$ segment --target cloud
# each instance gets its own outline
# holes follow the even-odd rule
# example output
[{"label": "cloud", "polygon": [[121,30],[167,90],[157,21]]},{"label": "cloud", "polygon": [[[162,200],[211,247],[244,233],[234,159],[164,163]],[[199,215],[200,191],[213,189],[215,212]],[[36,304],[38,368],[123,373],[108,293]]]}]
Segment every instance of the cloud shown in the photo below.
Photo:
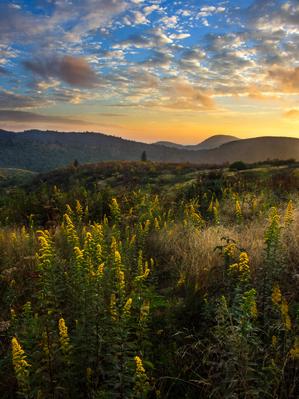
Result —
[{"label": "cloud", "polygon": [[4,122],[31,123],[39,122],[57,124],[69,124],[86,125],[85,121],[58,116],[51,116],[34,113],[30,112],[11,110],[0,110],[0,121]]},{"label": "cloud", "polygon": [[176,33],[172,34],[168,37],[170,37],[170,39],[178,40],[182,40],[190,37],[191,35],[188,33]]},{"label": "cloud", "polygon": [[57,78],[72,86],[75,86],[85,88],[93,88],[99,83],[99,79],[97,75],[83,57],[81,58],[69,56],[65,56],[61,58],[55,57],[42,60],[24,61],[23,64],[26,69],[30,70],[31,72],[40,76],[44,79]]},{"label": "cloud", "polygon": [[49,103],[48,100],[46,100],[40,97],[32,95],[25,95],[16,93],[6,90],[0,90],[0,108],[4,109],[23,108],[29,108],[40,107]]},{"label": "cloud", "polygon": [[3,74],[1,75],[6,75],[10,73],[4,68],[0,65],[0,75]]},{"label": "cloud", "polygon": [[273,69],[269,70],[268,74],[271,79],[278,84],[278,89],[284,92],[295,93],[299,93],[299,67],[292,68],[274,67]]},{"label": "cloud", "polygon": [[287,118],[292,118],[299,119],[299,109],[297,108],[293,109],[291,109],[284,112],[283,116]]},{"label": "cloud", "polygon": [[203,89],[197,85],[183,78],[170,78],[162,80],[162,91],[167,100],[166,100],[164,105],[170,108],[195,109],[214,109],[216,105],[212,97]]}]

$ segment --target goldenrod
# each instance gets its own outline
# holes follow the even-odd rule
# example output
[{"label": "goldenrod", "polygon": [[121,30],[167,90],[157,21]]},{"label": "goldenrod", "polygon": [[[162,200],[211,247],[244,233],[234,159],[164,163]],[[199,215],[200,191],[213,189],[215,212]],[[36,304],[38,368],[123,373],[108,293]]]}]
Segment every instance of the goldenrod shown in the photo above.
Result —
[{"label": "goldenrod", "polygon": [[296,336],[295,339],[294,345],[292,349],[290,351],[290,355],[293,359],[298,360],[299,358],[299,336]]},{"label": "goldenrod", "polygon": [[115,321],[117,319],[117,315],[116,300],[116,296],[113,292],[110,297],[110,315],[112,320]]},{"label": "goldenrod", "polygon": [[292,324],[291,325],[291,320],[288,311],[288,305],[285,299],[283,297],[280,307],[281,315],[284,327],[287,330],[291,330]]},{"label": "goldenrod", "polygon": [[293,204],[291,200],[288,203],[285,214],[284,218],[284,222],[285,226],[289,226],[293,221]]},{"label": "goldenrod", "polygon": [[145,373],[145,369],[144,369],[142,361],[140,357],[139,356],[135,356],[134,358],[136,369],[136,375],[144,375]]},{"label": "goldenrod", "polygon": [[17,380],[19,385],[22,390],[25,390],[28,385],[30,364],[28,363],[26,359],[26,355],[22,347],[18,341],[16,337],[13,337],[11,342],[12,350],[12,361]]},{"label": "goldenrod", "polygon": [[272,297],[272,301],[275,305],[279,305],[280,304],[282,299],[282,295],[280,289],[278,285],[275,285],[273,289],[271,299]]},{"label": "goldenrod", "polygon": [[142,305],[140,309],[140,321],[142,322],[146,320],[148,318],[150,310],[150,302],[149,300],[145,300]]},{"label": "goldenrod", "polygon": [[123,308],[123,315],[126,317],[128,317],[130,314],[132,303],[132,298],[128,298],[128,299],[125,304]]},{"label": "goldenrod", "polygon": [[68,329],[63,318],[60,318],[59,321],[58,325],[59,329],[60,343],[62,351],[66,354],[69,352],[70,346],[70,341],[68,333]]}]

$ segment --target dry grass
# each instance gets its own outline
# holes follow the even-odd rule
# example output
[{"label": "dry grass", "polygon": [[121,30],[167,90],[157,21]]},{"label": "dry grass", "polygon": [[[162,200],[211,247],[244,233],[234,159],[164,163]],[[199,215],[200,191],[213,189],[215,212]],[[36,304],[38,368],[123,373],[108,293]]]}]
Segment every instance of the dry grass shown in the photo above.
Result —
[{"label": "dry grass", "polygon": [[[201,230],[195,228],[185,227],[181,224],[178,224],[170,230],[163,230],[160,233],[151,244],[155,246],[156,253],[159,253],[163,269],[175,271],[177,275],[184,274],[188,279],[192,280],[194,285],[205,289],[210,289],[211,284],[215,284],[215,277],[222,278],[223,272],[223,260],[219,251],[215,248],[226,244],[222,238],[229,238],[234,240],[239,248],[246,251],[249,255],[251,271],[253,279],[258,278],[257,271],[264,267],[265,243],[264,238],[267,227],[268,221],[254,220],[241,225],[217,226],[209,226]],[[293,277],[299,281],[299,210],[294,215],[294,221],[288,228],[282,230],[281,241],[283,257],[283,262],[286,274]]]}]

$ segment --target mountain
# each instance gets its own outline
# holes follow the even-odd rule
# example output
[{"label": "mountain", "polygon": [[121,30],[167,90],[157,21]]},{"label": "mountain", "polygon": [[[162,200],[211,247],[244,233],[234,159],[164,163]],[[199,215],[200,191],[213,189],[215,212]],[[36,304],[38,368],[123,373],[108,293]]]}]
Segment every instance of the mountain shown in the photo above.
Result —
[{"label": "mountain", "polygon": [[239,138],[234,136],[228,135],[213,135],[202,142],[198,144],[194,145],[184,145],[171,142],[167,141],[159,141],[153,144],[162,145],[163,145],[167,147],[180,149],[197,150],[211,149],[216,148],[226,143],[234,141],[239,140]]},{"label": "mountain", "polygon": [[17,133],[0,130],[0,168],[16,168],[29,170],[37,172],[42,172],[70,165],[76,160],[81,164],[115,160],[140,160],[142,152],[146,151],[148,160],[167,162],[186,162],[202,164],[215,164],[219,165],[240,160],[249,163],[273,159],[299,159],[299,139],[283,137],[262,137],[232,141],[212,149],[191,150],[167,147],[163,145],[141,143],[99,133],[68,133],[33,130]]}]

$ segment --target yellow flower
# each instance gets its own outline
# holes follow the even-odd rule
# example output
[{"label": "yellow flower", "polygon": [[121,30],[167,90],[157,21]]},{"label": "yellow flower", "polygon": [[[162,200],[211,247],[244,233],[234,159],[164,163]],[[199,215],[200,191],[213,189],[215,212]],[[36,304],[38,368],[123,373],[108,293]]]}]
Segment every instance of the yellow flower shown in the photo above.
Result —
[{"label": "yellow flower", "polygon": [[84,257],[83,251],[78,247],[74,247],[74,252],[77,260],[82,260]]},{"label": "yellow flower", "polygon": [[288,311],[288,305],[284,298],[283,297],[280,307],[282,320],[284,325],[285,329],[289,331],[289,329],[290,331],[292,326],[290,317]]},{"label": "yellow flower", "polygon": [[59,329],[60,343],[62,351],[66,354],[68,353],[70,348],[70,344],[69,342],[70,340],[68,334],[68,329],[63,318],[60,318],[58,324]]},{"label": "yellow flower", "polygon": [[272,337],[272,347],[275,348],[276,348],[277,344],[278,341],[276,336],[274,334]]},{"label": "yellow flower", "polygon": [[235,214],[238,220],[239,218],[239,221],[242,217],[242,212],[239,200],[237,199],[235,203]]},{"label": "yellow flower", "polygon": [[98,266],[97,272],[97,276],[101,278],[102,278],[104,274],[104,269],[105,265],[106,264],[102,263]]},{"label": "yellow flower", "polygon": [[279,305],[281,303],[282,297],[282,296],[279,286],[276,285],[273,289],[271,299],[272,297],[272,301],[275,305]]},{"label": "yellow flower", "polygon": [[295,342],[293,347],[290,351],[290,354],[292,358],[296,360],[297,359],[299,359],[299,336],[296,336],[295,338]]},{"label": "yellow flower", "polygon": [[233,256],[235,253],[236,248],[236,244],[235,243],[231,243],[226,246],[225,246],[224,250],[224,254],[229,257],[233,257]]},{"label": "yellow flower", "polygon": [[132,303],[132,298],[129,298],[126,302],[123,308],[123,315],[126,317],[128,317],[130,314]]},{"label": "yellow flower", "polygon": [[147,392],[148,392],[149,386],[148,378],[146,374],[146,372],[141,359],[138,355],[134,357],[135,365],[135,385],[134,390],[135,392],[137,397],[144,397]]},{"label": "yellow flower", "polygon": [[134,358],[136,369],[136,374],[139,375],[144,375],[145,373],[145,369],[144,369],[142,361],[140,357],[139,356],[135,356]]},{"label": "yellow flower", "polygon": [[240,255],[239,260],[239,270],[242,272],[248,272],[250,271],[249,264],[249,258],[246,252],[242,252]]},{"label": "yellow flower", "polygon": [[116,249],[114,256],[115,269],[117,281],[118,283],[118,287],[120,295],[123,295],[125,290],[125,275],[123,271],[122,270],[122,262],[120,253]]},{"label": "yellow flower", "polygon": [[110,299],[110,312],[111,318],[114,322],[117,318],[117,314],[116,301],[116,295],[113,293],[112,292]]},{"label": "yellow flower", "polygon": [[239,256],[239,262],[231,265],[229,266],[229,270],[239,272],[241,275],[241,280],[243,281],[247,280],[250,274],[249,259],[249,258],[246,252],[241,252]]},{"label": "yellow flower", "polygon": [[291,200],[288,203],[285,214],[284,218],[284,222],[285,226],[289,226],[293,221],[293,204]]},{"label": "yellow flower", "polygon": [[148,317],[150,310],[150,302],[149,300],[145,300],[142,305],[140,309],[140,320],[141,322],[145,321]]},{"label": "yellow flower", "polygon": [[77,200],[76,203],[76,213],[79,218],[80,221],[83,215],[83,209],[81,204],[79,200]]},{"label": "yellow flower", "polygon": [[12,361],[17,380],[20,387],[20,388],[24,390],[28,385],[29,371],[30,366],[26,359],[26,355],[16,337],[13,337],[11,342],[12,350]]}]

